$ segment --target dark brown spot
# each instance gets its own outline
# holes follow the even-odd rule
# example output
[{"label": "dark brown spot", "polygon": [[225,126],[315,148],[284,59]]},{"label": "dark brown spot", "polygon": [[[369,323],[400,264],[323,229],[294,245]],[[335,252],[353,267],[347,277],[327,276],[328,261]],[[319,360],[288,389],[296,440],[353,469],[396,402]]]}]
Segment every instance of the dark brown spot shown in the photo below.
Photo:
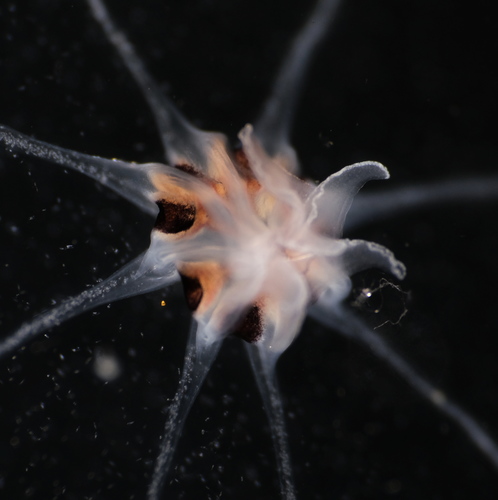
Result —
[{"label": "dark brown spot", "polygon": [[263,332],[263,326],[261,310],[258,305],[253,305],[246,314],[246,315],[234,331],[233,335],[238,337],[250,343],[256,342],[261,336]]},{"label": "dark brown spot", "polygon": [[193,176],[198,177],[203,177],[202,173],[197,170],[192,166],[188,164],[177,164],[179,165],[175,165],[175,168]]},{"label": "dark brown spot", "polygon": [[235,160],[237,164],[245,175],[252,175],[252,171],[250,166],[249,161],[245,153],[242,148],[237,148],[234,150],[234,154]]},{"label": "dark brown spot", "polygon": [[184,293],[188,308],[193,311],[195,311],[202,299],[203,295],[203,290],[201,285],[198,279],[190,277],[180,273],[180,275],[183,287]]},{"label": "dark brown spot", "polygon": [[182,232],[192,227],[195,220],[196,212],[195,206],[169,202],[164,199],[162,199],[156,202],[159,208],[159,213],[156,219],[155,228],[162,232],[169,234]]}]

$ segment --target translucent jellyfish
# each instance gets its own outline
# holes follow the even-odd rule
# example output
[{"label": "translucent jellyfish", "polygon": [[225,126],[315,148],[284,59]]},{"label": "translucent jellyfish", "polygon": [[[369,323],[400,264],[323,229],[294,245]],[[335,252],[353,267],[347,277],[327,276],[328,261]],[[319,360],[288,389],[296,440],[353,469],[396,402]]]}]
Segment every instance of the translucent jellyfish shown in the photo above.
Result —
[{"label": "translucent jellyfish", "polygon": [[[489,136],[466,142],[457,135],[475,122],[460,123],[477,106],[458,95],[438,96],[449,76],[425,53],[412,55],[414,30],[424,13],[403,24],[392,6],[379,13],[346,4],[316,62],[311,84],[298,114],[293,139],[304,173],[321,180],[348,164],[372,158],[389,165],[394,185],[404,182],[405,190],[371,191],[357,198],[348,216],[347,236],[376,241],[391,249],[408,267],[408,278],[402,285],[391,275],[369,270],[355,277],[352,295],[344,302],[354,317],[340,330],[354,334],[359,316],[378,332],[442,390],[432,394],[433,403],[442,404],[446,393],[482,422],[492,425],[493,397],[482,381],[492,382],[492,315],[486,319],[493,295],[483,283],[493,270],[492,204],[474,203],[496,192],[491,176],[484,182]],[[189,315],[180,298],[161,289],[150,299],[128,299],[68,321],[28,344],[1,368],[7,424],[6,491],[42,496],[119,496],[132,490],[139,498],[150,484],[163,424],[171,409],[182,361]],[[334,492],[356,496],[403,492],[419,497],[438,488],[450,498],[452,489],[442,477],[451,459],[451,470],[488,488],[496,473],[454,421],[439,415],[381,360],[309,320],[302,333],[282,357],[277,370],[282,391],[297,493],[317,498]],[[70,13],[65,5],[53,6],[49,12],[6,10],[5,42],[16,35],[15,19],[29,22],[34,31],[6,62],[5,109],[13,108],[0,121],[44,141],[90,154],[146,162],[163,158],[145,103],[83,4]],[[12,160],[2,156],[2,226],[5,257],[2,332],[11,332],[23,321],[108,275],[144,251],[153,220],[83,177],[19,155]],[[228,132],[233,140],[247,119],[254,120],[282,53],[309,7],[275,6],[276,18],[262,20],[263,7],[251,5],[198,6],[195,15],[178,7],[140,5],[110,10],[139,48],[156,79],[170,83],[169,94],[198,127]],[[227,341],[187,421],[164,492],[174,498],[205,497],[274,498],[279,490],[270,430],[238,338]],[[104,351],[122,373],[111,382],[96,369]],[[423,181],[439,177],[449,179],[445,189]],[[400,455],[415,465],[400,465]],[[366,211],[376,226],[367,226]],[[354,41],[364,31],[363,43]],[[33,76],[39,64],[41,77]]]}]

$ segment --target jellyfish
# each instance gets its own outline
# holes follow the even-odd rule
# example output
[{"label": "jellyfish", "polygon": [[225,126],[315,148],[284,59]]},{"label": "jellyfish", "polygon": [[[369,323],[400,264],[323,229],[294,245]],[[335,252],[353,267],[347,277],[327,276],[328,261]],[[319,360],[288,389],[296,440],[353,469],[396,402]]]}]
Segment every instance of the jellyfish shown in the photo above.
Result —
[{"label": "jellyfish", "polygon": [[[218,162],[204,156],[208,152],[218,158],[226,153],[227,147],[219,135],[205,133],[185,122],[175,106],[156,89],[142,64],[106,15],[103,4],[93,1],[93,13],[107,29],[107,35],[124,53],[124,58],[139,84],[150,90],[143,92],[157,116],[170,167],[165,170],[158,164],[135,165],[124,162],[91,159],[41,143],[8,129],[2,129],[4,145],[16,154],[23,153],[81,170],[156,217],[156,203],[160,209],[148,252],[134,259],[109,278],[88,289],[71,301],[64,301],[4,339],[3,352],[11,353],[31,337],[56,326],[69,316],[118,299],[148,291],[163,290],[182,276],[185,289],[202,281],[202,275],[193,271],[201,249],[206,258],[225,263],[233,257],[235,263],[230,265],[230,277],[240,271],[239,279],[229,278],[234,288],[228,287],[214,308],[208,305],[199,311],[195,289],[186,298],[203,329],[192,328],[178,391],[167,405],[166,428],[162,433],[162,448],[149,484],[149,498],[159,497],[173,459],[177,439],[202,381],[215,359],[221,343],[211,338],[219,332],[234,331],[250,341],[248,351],[270,419],[271,435],[275,442],[281,494],[285,498],[294,498],[293,476],[284,428],[284,417],[278,389],[273,378],[276,360],[297,334],[296,325],[301,326],[304,304],[321,323],[360,342],[386,363],[390,364],[435,406],[447,411],[446,418],[455,414],[453,402],[406,363],[342,304],[350,292],[349,275],[368,267],[383,267],[393,279],[404,277],[403,265],[386,249],[376,244],[340,239],[341,227],[345,221],[353,231],[370,219],[375,220],[447,201],[454,201],[466,196],[472,200],[492,197],[496,191],[492,178],[457,181],[447,184],[428,184],[358,197],[346,216],[353,194],[365,180],[387,177],[386,171],[378,162],[358,163],[320,185],[299,180],[297,176],[297,160],[288,140],[289,108],[278,109],[280,95],[285,95],[288,103],[296,98],[300,85],[290,86],[291,95],[285,94],[287,81],[299,80],[304,74],[306,58],[289,57],[274,85],[274,91],[253,127],[244,127],[239,137],[242,146],[232,151],[242,173],[246,167],[270,194],[263,202],[246,196],[236,181],[230,182],[231,172],[215,172],[205,165]],[[298,228],[327,225],[338,244],[331,252],[338,258],[349,253],[346,273],[333,274],[336,281],[326,280],[330,288],[317,289],[302,282],[287,265],[289,261],[300,269],[310,257],[301,250],[305,244],[311,254],[321,243],[311,239],[325,229],[308,232],[284,251],[287,258],[274,260],[275,248],[263,237],[268,226],[286,229],[287,211],[296,218],[289,227]],[[186,254],[193,249],[178,243],[176,256],[171,250],[163,235],[182,233],[184,227],[197,222],[201,205],[214,225],[211,232],[198,234],[193,257]],[[493,443],[472,417],[457,405],[457,426],[463,410],[470,441],[493,457]],[[283,343],[256,325],[278,324],[270,315],[276,308],[280,317],[288,320]],[[327,16],[313,13],[311,35],[298,37],[293,53],[306,45],[303,40],[320,39],[317,18],[326,26]],[[296,192],[300,196],[284,205],[283,214],[265,211],[273,198],[292,197]],[[284,276],[290,279],[276,292],[256,296],[246,283],[265,289],[278,285],[275,276]],[[268,305],[268,297],[298,290],[298,297],[288,297],[279,304]],[[267,284],[257,283],[255,272],[259,268],[276,273]],[[239,325],[241,315],[251,319],[251,315],[264,317],[252,322],[248,339],[245,324]],[[170,216],[179,206],[184,207],[173,222],[180,225],[181,231],[172,230]],[[259,218],[245,217],[251,210],[251,203],[260,206]],[[194,211],[186,192],[194,192],[199,198]],[[224,203],[224,186],[228,186],[226,197],[236,201],[235,206]],[[334,10],[335,2],[324,2],[318,8]],[[178,267],[178,254],[192,264]],[[269,249],[257,266],[258,250]],[[285,71],[294,71],[299,78],[287,79]],[[282,172],[280,177],[267,179],[268,172]],[[238,293],[249,293],[250,300],[240,301]],[[323,213],[333,214],[333,221],[323,219]],[[284,312],[277,310],[282,305],[293,304]],[[302,66],[293,69],[292,61],[298,61]],[[367,172],[353,183],[358,172]],[[64,251],[71,252],[74,245],[70,243]],[[206,281],[201,287],[205,293],[209,286]],[[170,293],[164,295],[167,309]],[[274,126],[275,119],[282,119],[282,124]],[[268,221],[272,213],[277,222]],[[162,349],[169,348],[166,338]],[[281,135],[272,137],[274,129]],[[219,270],[208,275],[220,275]]]}]

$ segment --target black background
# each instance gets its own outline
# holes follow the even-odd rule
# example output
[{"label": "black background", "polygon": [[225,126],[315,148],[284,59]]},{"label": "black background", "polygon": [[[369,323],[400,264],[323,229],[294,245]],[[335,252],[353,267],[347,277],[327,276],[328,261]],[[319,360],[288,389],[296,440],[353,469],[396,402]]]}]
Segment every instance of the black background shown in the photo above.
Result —
[{"label": "black background", "polygon": [[[306,174],[318,180],[350,162],[369,159],[385,162],[391,173],[390,186],[496,172],[496,153],[496,42],[494,20],[486,2],[346,0],[336,24],[317,56],[298,112],[293,139]],[[182,301],[162,292],[102,307],[55,329],[0,366],[0,498],[75,499],[144,498],[164,419],[162,410],[175,391],[190,319]],[[454,424],[442,417],[369,352],[309,320],[299,337],[280,361],[279,374],[286,407],[296,483],[300,499],[486,499],[497,498],[498,474]],[[470,412],[498,439],[498,357],[496,202],[438,207],[398,217],[359,230],[353,235],[385,244],[409,267],[401,292],[387,286],[359,313],[373,326],[396,320],[403,309],[409,309],[400,324],[378,330],[431,379]],[[162,159],[162,152],[151,116],[136,87],[89,14],[85,2],[37,1],[26,4],[6,1],[0,8],[0,122],[47,142],[86,153],[142,162]],[[146,248],[152,220],[92,181],[41,161],[0,157],[0,324],[3,335],[41,310],[106,276]],[[114,16],[138,48],[152,74],[198,127],[226,132],[234,140],[238,130],[257,115],[282,55],[312,6],[308,1],[114,1],[107,2]],[[167,490],[171,499],[272,499],[279,497],[272,443],[261,402],[239,341],[228,341],[186,423]],[[123,374],[107,385],[91,370],[94,353],[104,346],[119,358]],[[372,271],[355,277],[356,289],[378,286],[386,276]]]}]

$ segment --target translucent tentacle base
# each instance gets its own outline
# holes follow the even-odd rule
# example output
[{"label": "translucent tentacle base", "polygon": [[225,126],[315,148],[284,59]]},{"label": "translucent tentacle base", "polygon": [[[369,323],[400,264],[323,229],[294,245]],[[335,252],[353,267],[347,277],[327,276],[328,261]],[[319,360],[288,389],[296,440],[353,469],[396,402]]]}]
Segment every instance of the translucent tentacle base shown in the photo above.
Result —
[{"label": "translucent tentacle base", "polygon": [[139,87],[155,119],[165,153],[165,157],[171,165],[182,164],[193,164],[200,168],[208,162],[205,154],[205,143],[209,141],[211,134],[202,131],[193,126],[168,97],[163,94],[155,81],[149,74],[141,59],[123,32],[118,29],[109,14],[102,0],[88,0],[92,13],[101,26],[108,40],[114,47],[131,75]]},{"label": "translucent tentacle base", "polygon": [[103,185],[113,190],[145,212],[155,216],[158,210],[150,195],[154,190],[148,174],[149,166],[125,162],[118,160],[111,160],[84,154],[49,144],[29,137],[6,126],[0,125],[0,142],[10,154],[21,153],[25,155],[45,160],[51,163],[77,171],[97,181]]}]

